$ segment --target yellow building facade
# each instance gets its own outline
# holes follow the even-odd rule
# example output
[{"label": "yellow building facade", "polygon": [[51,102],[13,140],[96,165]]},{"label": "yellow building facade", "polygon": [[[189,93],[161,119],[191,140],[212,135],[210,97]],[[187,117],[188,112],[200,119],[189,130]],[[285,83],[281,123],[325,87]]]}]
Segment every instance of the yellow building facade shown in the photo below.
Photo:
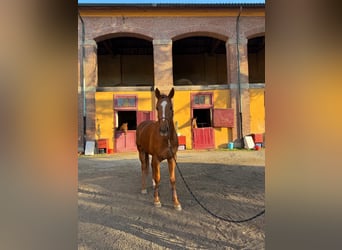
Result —
[{"label": "yellow building facade", "polygon": [[[248,5],[240,9],[237,5],[195,7],[172,5],[155,7],[149,6],[112,5],[105,7],[81,5],[80,9],[79,24],[79,65],[80,69],[79,82],[79,151],[83,150],[85,141],[107,139],[107,153],[134,151],[135,127],[144,119],[155,119],[154,111],[155,107],[154,89],[158,88],[166,94],[173,88],[175,89],[174,103],[174,120],[178,135],[185,139],[185,149],[202,149],[227,148],[228,142],[234,142],[237,146],[241,145],[242,137],[251,134],[265,134],[265,110],[264,101],[265,85],[264,68],[265,14],[263,5]],[[128,122],[128,133],[124,135],[119,129],[124,122]],[[196,126],[192,123],[196,118]]]}]

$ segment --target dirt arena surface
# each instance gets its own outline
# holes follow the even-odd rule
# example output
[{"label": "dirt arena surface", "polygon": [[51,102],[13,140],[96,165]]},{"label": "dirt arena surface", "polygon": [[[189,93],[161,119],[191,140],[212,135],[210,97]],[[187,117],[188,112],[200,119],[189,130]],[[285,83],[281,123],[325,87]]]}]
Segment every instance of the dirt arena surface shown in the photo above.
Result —
[{"label": "dirt arena surface", "polygon": [[[153,207],[152,181],[148,180],[148,195],[141,194],[141,171],[137,153],[122,153],[110,155],[79,156],[78,192],[79,229],[78,236],[78,249],[251,249],[265,249],[265,216],[262,215],[251,221],[236,224],[220,220],[207,213],[193,198],[187,189],[177,169],[176,173],[176,184],[178,196],[182,206],[182,211],[176,211],[173,207],[168,173],[167,162],[163,161],[161,165],[161,177],[160,196],[162,208]],[[178,165],[188,185],[199,201],[211,211],[221,217],[236,220],[250,218],[264,209],[265,151],[236,150],[230,151],[226,150],[198,151],[187,150],[178,152]]]}]

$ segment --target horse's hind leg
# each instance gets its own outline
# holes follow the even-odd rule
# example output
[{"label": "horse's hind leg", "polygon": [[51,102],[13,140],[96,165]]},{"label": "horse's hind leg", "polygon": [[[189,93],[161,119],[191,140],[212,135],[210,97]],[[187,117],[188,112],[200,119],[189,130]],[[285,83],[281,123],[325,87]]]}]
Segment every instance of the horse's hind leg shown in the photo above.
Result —
[{"label": "horse's hind leg", "polygon": [[149,158],[148,154],[142,151],[139,151],[139,158],[141,163],[142,175],[142,186],[141,193],[143,194],[147,194],[146,183],[146,178],[148,174],[149,164]]},{"label": "horse's hind leg", "polygon": [[168,159],[169,174],[170,178],[170,182],[172,190],[172,197],[174,205],[174,208],[179,211],[183,209],[182,208],[180,202],[179,202],[176,190],[176,182],[175,171],[176,163],[174,158],[170,158],[172,159]]}]

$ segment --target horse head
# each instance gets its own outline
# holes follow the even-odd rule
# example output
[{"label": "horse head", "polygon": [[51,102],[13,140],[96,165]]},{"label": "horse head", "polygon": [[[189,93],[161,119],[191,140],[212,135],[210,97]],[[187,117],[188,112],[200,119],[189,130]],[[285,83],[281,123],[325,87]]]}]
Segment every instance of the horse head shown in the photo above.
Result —
[{"label": "horse head", "polygon": [[159,125],[160,127],[159,132],[161,136],[169,136],[170,126],[173,122],[173,108],[171,99],[173,98],[174,94],[174,88],[172,88],[168,95],[161,94],[158,88],[156,88],[155,93],[157,100],[156,108],[158,115],[158,119]]},{"label": "horse head", "polygon": [[120,126],[119,130],[123,132],[125,133],[123,134],[127,134],[128,128],[128,123],[126,123],[128,122],[124,123]]}]

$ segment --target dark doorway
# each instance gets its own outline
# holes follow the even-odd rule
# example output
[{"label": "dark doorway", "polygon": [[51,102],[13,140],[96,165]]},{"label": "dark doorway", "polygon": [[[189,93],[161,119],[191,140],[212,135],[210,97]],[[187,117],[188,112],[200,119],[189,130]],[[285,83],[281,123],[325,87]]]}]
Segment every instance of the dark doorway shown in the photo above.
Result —
[{"label": "dark doorway", "polygon": [[118,125],[117,123],[118,129],[124,123],[128,123],[128,130],[136,130],[137,124],[137,118],[136,111],[118,111]]},{"label": "dark doorway", "polygon": [[211,110],[209,109],[193,109],[193,118],[197,118],[196,123],[197,121],[197,127],[200,128],[207,127],[211,127]]}]

